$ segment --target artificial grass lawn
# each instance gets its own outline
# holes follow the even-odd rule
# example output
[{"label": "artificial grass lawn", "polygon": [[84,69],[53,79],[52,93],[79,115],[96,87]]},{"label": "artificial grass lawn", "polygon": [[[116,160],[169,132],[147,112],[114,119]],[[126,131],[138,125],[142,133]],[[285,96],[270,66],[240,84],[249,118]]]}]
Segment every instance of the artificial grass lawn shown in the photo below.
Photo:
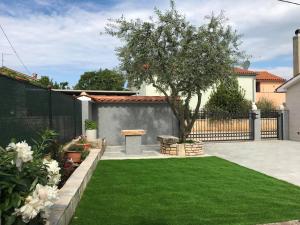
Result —
[{"label": "artificial grass lawn", "polygon": [[91,180],[87,187],[70,225],[193,225],[241,225],[283,221],[300,218],[300,188],[215,157],[205,158],[173,159],[101,161],[93,175]]}]

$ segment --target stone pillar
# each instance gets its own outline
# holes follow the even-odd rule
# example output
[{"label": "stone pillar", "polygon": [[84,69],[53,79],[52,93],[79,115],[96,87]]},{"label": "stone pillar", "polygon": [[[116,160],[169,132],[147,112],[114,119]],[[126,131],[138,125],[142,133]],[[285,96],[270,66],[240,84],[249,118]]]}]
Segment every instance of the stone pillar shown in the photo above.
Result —
[{"label": "stone pillar", "polygon": [[252,109],[250,112],[250,129],[253,135],[253,140],[256,141],[260,141],[261,139],[261,113],[259,109]]},{"label": "stone pillar", "polygon": [[279,139],[282,140],[288,140],[289,138],[289,121],[288,114],[289,114],[287,109],[280,109],[279,112],[278,125]]},{"label": "stone pillar", "polygon": [[141,137],[145,134],[145,130],[122,130],[121,133],[124,137],[125,135],[125,150],[126,154],[131,155],[140,155],[142,154],[142,150]]},{"label": "stone pillar", "polygon": [[85,93],[81,93],[81,96],[77,99],[81,101],[82,111],[82,134],[85,135],[86,135],[85,126],[85,120],[89,120],[92,119],[92,102],[91,98],[88,97]]}]

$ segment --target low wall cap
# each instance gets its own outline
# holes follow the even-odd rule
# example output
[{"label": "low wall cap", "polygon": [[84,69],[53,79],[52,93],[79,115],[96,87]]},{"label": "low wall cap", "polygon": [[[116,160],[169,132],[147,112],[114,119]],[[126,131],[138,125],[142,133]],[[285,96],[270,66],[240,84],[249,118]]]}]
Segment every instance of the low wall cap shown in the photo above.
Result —
[{"label": "low wall cap", "polygon": [[166,103],[167,101],[166,97],[162,96],[101,96],[91,95],[88,97],[91,97],[95,102],[102,103]]}]

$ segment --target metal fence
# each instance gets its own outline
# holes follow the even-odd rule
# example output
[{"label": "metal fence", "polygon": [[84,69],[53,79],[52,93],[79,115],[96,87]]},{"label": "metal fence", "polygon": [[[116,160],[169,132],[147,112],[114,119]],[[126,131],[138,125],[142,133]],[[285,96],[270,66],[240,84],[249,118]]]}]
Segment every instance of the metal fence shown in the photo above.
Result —
[{"label": "metal fence", "polygon": [[280,114],[279,111],[275,110],[272,110],[268,111],[261,111],[261,138],[264,139],[279,139],[279,128],[281,120]]},{"label": "metal fence", "polygon": [[81,102],[71,96],[56,92],[47,89],[41,88],[31,84],[6,77],[0,75],[0,146],[5,146],[13,137],[17,140],[26,140],[30,142],[32,138],[36,138],[38,133],[48,128],[52,129],[59,133],[59,141],[64,142],[69,140],[81,134]]},{"label": "metal fence", "polygon": [[229,114],[231,113],[218,112],[200,111],[197,119],[192,129],[192,133],[188,137],[194,140],[209,141],[221,141],[244,140],[253,140],[253,132],[251,128],[252,127],[251,123],[254,121],[250,117],[250,113]]}]

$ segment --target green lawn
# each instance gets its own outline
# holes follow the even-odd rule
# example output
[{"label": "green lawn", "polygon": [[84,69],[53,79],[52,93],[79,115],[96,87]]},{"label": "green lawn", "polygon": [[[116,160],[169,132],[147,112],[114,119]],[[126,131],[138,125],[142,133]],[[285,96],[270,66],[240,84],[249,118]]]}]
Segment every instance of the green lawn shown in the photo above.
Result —
[{"label": "green lawn", "polygon": [[283,221],[300,218],[300,188],[215,157],[205,158],[173,159],[135,160],[113,161],[101,161],[98,166],[84,194],[71,223],[73,225],[195,225],[241,225]]}]

